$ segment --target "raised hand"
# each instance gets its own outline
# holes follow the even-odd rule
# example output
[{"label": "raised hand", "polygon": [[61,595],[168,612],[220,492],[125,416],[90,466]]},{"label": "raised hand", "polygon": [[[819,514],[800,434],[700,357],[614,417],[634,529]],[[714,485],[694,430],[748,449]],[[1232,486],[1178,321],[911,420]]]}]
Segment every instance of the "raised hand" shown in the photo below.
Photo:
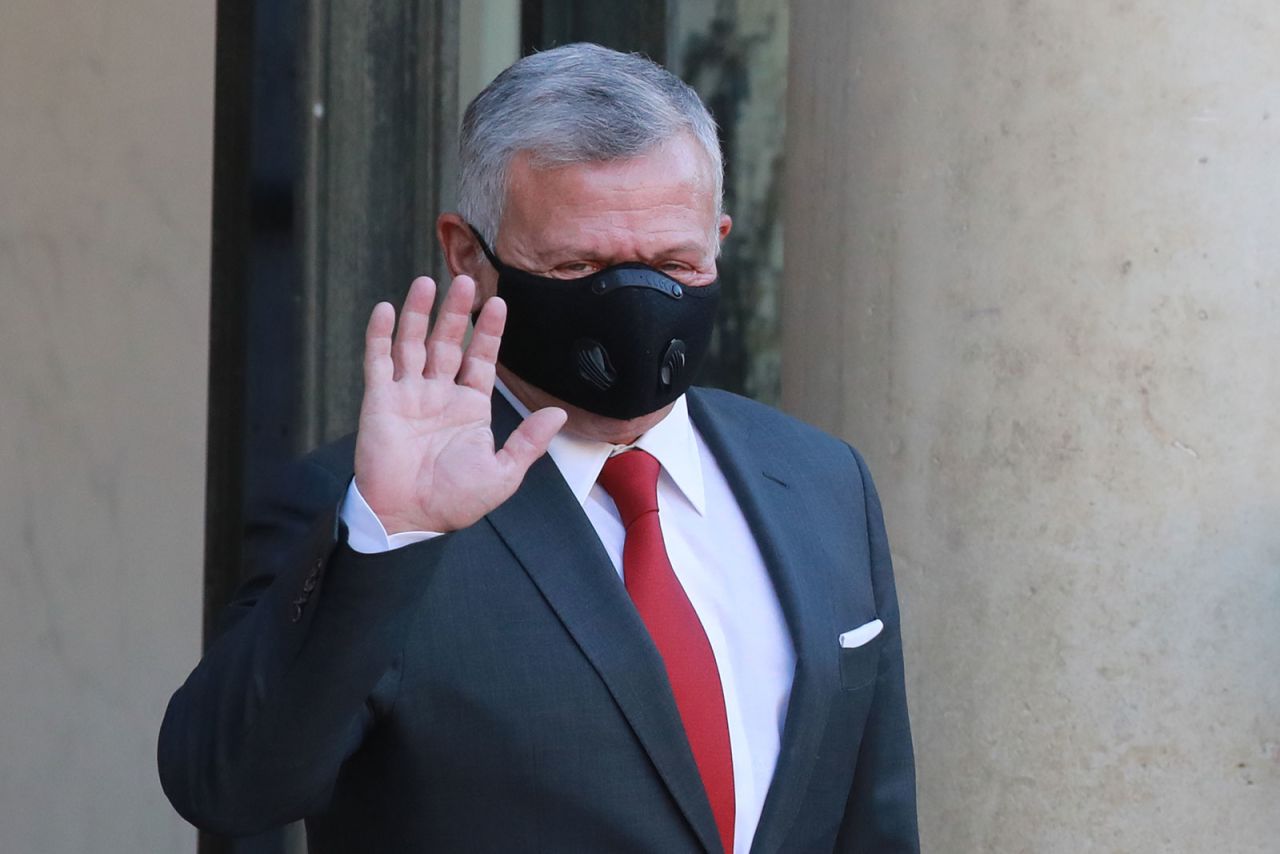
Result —
[{"label": "raised hand", "polygon": [[567,418],[563,409],[546,408],[533,413],[510,435],[503,448],[496,452],[490,422],[496,360],[506,317],[506,304],[495,296],[483,305],[465,353],[462,346],[476,289],[471,277],[458,276],[447,293],[433,329],[428,330],[436,288],[430,277],[415,278],[404,302],[393,342],[394,308],[385,302],[374,307],[367,327],[364,363],[364,390],[355,449],[355,478],[358,488],[389,534],[409,530],[447,532],[471,525],[511,496]]}]

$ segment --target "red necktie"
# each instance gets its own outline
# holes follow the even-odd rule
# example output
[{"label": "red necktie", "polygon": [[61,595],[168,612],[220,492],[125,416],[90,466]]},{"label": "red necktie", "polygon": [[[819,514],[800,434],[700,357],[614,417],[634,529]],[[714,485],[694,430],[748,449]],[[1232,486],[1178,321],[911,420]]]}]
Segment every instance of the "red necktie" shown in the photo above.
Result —
[{"label": "red necktie", "polygon": [[597,482],[613,497],[626,530],[623,557],[624,584],[662,657],[690,746],[706,791],[725,851],[732,852],[735,807],[733,768],[724,697],[715,658],[703,626],[673,570],[664,543],[658,513],[657,482],[661,464],[647,452],[635,448],[609,458]]}]

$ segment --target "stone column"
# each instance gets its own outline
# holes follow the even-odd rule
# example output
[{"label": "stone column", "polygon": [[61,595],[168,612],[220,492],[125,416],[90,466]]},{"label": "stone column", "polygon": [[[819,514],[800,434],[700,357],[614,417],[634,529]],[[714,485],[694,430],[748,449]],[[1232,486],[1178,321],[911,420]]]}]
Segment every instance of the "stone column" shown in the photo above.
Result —
[{"label": "stone column", "polygon": [[783,398],[789,410],[845,437],[865,451],[884,497],[903,603],[924,844],[936,852],[1273,852],[1280,836],[1280,49],[1280,10],[1267,0],[1182,4],[1145,0],[1092,4],[1013,0],[950,4],[900,0],[807,0],[793,4],[788,102]]},{"label": "stone column", "polygon": [[0,5],[0,444],[0,850],[7,852],[192,852],[197,834],[170,808],[159,783],[155,760],[157,731],[167,700],[199,656],[209,336],[209,275],[214,76],[214,3],[5,0]]}]

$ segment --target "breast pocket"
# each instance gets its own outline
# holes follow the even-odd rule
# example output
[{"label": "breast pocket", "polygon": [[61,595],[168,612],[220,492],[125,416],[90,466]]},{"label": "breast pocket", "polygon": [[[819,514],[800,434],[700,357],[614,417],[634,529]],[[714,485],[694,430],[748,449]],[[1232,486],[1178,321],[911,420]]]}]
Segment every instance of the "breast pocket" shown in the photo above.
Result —
[{"label": "breast pocket", "polygon": [[864,688],[874,682],[877,676],[884,635],[882,634],[855,648],[840,648],[840,670],[842,687],[848,692]]}]

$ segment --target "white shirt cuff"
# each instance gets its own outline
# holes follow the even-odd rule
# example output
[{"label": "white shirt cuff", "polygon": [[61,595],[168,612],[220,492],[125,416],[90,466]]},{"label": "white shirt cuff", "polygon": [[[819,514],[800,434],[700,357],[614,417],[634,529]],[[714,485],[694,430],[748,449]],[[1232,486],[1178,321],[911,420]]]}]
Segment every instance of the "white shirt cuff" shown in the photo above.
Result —
[{"label": "white shirt cuff", "polygon": [[348,528],[347,544],[352,550],[365,554],[377,554],[443,535],[439,532],[409,531],[388,535],[381,522],[359,491],[353,478],[340,508],[340,519]]}]

